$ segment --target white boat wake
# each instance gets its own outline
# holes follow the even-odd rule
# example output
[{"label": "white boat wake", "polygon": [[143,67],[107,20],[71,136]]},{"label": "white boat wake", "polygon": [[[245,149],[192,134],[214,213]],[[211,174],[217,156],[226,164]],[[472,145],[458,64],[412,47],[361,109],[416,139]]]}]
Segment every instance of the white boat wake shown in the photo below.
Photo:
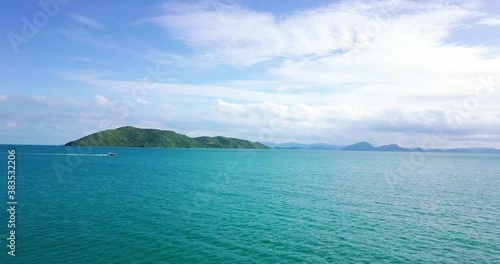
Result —
[{"label": "white boat wake", "polygon": [[40,155],[57,156],[91,156],[95,157],[110,156],[109,154],[85,154],[67,153],[16,153],[19,155]]}]

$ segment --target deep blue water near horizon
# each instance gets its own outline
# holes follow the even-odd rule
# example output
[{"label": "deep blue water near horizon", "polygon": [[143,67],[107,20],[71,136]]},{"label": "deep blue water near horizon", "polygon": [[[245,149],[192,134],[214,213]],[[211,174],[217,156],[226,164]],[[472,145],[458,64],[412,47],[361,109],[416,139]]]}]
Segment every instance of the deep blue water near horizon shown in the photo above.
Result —
[{"label": "deep blue water near horizon", "polygon": [[[308,263],[500,263],[500,155],[456,154],[427,154],[423,165],[400,170],[401,159],[406,160],[409,153],[399,153],[287,150],[240,150],[103,148],[80,149],[58,146],[16,146],[17,199],[16,258],[7,256],[7,179],[0,181],[0,192],[3,198],[0,263]],[[0,145],[1,156],[5,176],[7,169],[7,146]],[[118,153],[113,157],[101,156],[109,152]]]}]

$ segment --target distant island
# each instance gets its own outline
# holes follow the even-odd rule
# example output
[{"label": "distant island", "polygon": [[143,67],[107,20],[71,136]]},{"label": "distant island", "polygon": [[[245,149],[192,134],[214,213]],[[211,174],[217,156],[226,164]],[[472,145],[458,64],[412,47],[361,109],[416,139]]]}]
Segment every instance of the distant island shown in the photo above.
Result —
[{"label": "distant island", "polygon": [[[412,151],[412,149],[404,148],[401,147],[395,144],[388,145],[384,145],[379,147],[375,147],[369,143],[367,142],[360,142],[343,148],[342,150],[349,151],[388,151],[407,152]],[[423,150],[421,149],[414,149],[417,150]]]},{"label": "distant island", "polygon": [[367,142],[360,142],[346,147],[341,150],[346,151],[380,151],[403,152],[419,151],[423,152],[446,153],[495,153],[500,154],[500,150],[492,148],[466,148],[444,149],[431,149],[413,148],[413,149],[401,147],[395,144],[385,145],[379,147],[375,147],[371,144]]},{"label": "distant island", "polygon": [[340,150],[343,148],[342,146],[332,145],[322,143],[306,144],[292,142],[284,143],[263,142],[261,143],[271,148],[278,149],[298,149],[319,150]]},{"label": "distant island", "polygon": [[409,152],[416,151],[442,153],[489,153],[500,154],[500,150],[492,148],[470,148],[438,149],[404,148],[396,144],[392,144],[376,147],[365,141],[344,147],[320,143],[311,144],[291,143],[252,142],[247,140],[219,136],[213,137],[204,136],[192,138],[172,131],[155,129],[146,129],[128,126],[119,128],[107,130],[95,133],[65,144],[65,146],[92,146],[115,147],[135,147],[158,148],[208,148],[231,149],[267,149],[272,148],[276,149],[321,150],[363,151],[394,152]]},{"label": "distant island", "polygon": [[130,147],[165,148],[211,148],[234,149],[268,149],[269,147],[257,142],[251,142],[247,140],[219,136],[215,137],[201,137],[191,138],[185,135],[172,131],[153,129],[144,129],[128,126],[115,129],[107,130],[95,133],[74,141],[69,142],[64,146],[92,146],[115,147]]}]

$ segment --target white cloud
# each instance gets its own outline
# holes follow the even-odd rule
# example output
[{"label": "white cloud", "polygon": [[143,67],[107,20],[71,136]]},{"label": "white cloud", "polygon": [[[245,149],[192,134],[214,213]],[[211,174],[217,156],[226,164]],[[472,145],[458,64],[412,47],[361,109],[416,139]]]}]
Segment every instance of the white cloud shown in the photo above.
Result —
[{"label": "white cloud", "polygon": [[89,57],[75,57],[71,59],[71,60],[79,62],[89,62],[93,61],[93,59]]},{"label": "white cloud", "polygon": [[[391,103],[395,103],[394,96],[410,98],[406,103],[428,103],[414,99],[420,96],[472,96],[479,77],[500,77],[500,54],[496,48],[483,45],[474,46],[469,44],[448,43],[449,38],[467,26],[471,20],[484,19],[484,14],[478,11],[478,3],[474,1],[441,2],[435,1],[425,3],[409,1],[373,1],[357,2],[346,1],[336,4],[280,17],[270,13],[253,11],[238,5],[216,3],[208,4],[165,4],[165,14],[151,20],[194,49],[196,59],[236,66],[249,66],[263,61],[278,60],[266,66],[267,74],[261,77],[280,82],[282,86],[295,88],[299,85],[313,93],[320,87],[324,87],[325,93],[331,95],[340,91],[351,92],[352,96],[364,101],[374,97],[390,99]],[[287,93],[287,89],[278,91]]]},{"label": "white cloud", "polygon": [[[283,93],[279,93],[275,88],[269,88],[272,90],[262,91],[254,90],[247,85],[193,85],[178,83],[155,83],[155,89],[149,90],[147,89],[143,90],[146,98],[164,98],[166,99],[174,97],[205,98],[217,99],[222,98],[226,99],[252,101],[261,101],[264,99],[277,102],[304,101],[319,101],[324,102],[331,98],[317,95],[303,96]],[[125,94],[133,98],[132,92],[138,88],[144,87],[142,81],[125,81],[108,79],[90,75],[72,75],[70,74],[65,77],[66,79],[80,82],[91,85],[97,90],[103,89],[110,92]]]},{"label": "white cloud", "polygon": [[7,96],[5,95],[0,94],[0,104],[2,102],[6,102],[7,100]]},{"label": "white cloud", "polygon": [[473,113],[460,113],[463,117],[460,125],[456,126],[447,121],[448,117],[447,109],[432,110],[420,109],[411,110],[396,108],[389,108],[381,109],[369,106],[361,107],[347,105],[310,105],[301,103],[291,104],[278,104],[270,102],[241,104],[218,100],[205,115],[205,119],[218,123],[226,130],[235,131],[247,137],[257,137],[261,131],[267,131],[271,138],[260,138],[259,141],[278,141],[282,142],[299,140],[306,143],[323,142],[345,145],[364,140],[369,140],[376,144],[398,143],[410,147],[418,147],[426,136],[439,132],[445,134],[439,147],[446,147],[454,145],[444,141],[448,139],[465,142],[479,146],[492,146],[495,142],[490,139],[499,137],[500,122],[497,118],[495,112],[478,115]]},{"label": "white cloud", "polygon": [[138,99],[137,97],[136,102],[143,105],[149,105],[150,103],[146,100],[139,98]]},{"label": "white cloud", "polygon": [[[164,15],[151,19],[152,22],[162,27],[171,35],[183,41],[194,50],[196,59],[234,66],[244,67],[267,61],[273,61],[262,66],[267,72],[262,77],[279,83],[287,89],[275,88],[274,92],[282,92],[281,96],[261,96],[262,100],[288,102],[321,100],[317,95],[319,88],[323,90],[321,98],[334,104],[345,101],[358,105],[372,104],[382,107],[424,108],[449,107],[460,102],[465,97],[474,95],[479,78],[491,77],[500,80],[500,54],[497,47],[448,41],[479,19],[484,19],[486,15],[479,11],[479,1],[435,1],[423,2],[397,1],[344,1],[326,7],[297,12],[286,16],[280,16],[270,13],[254,11],[238,5],[221,3],[185,4],[166,4]],[[237,99],[237,94],[245,94],[249,98],[258,98],[255,87],[244,91],[236,90],[225,94]],[[301,93],[292,92],[300,86]],[[448,100],[454,96],[459,100]]]},{"label": "white cloud", "polygon": [[489,15],[483,18],[476,22],[478,23],[476,24],[483,25],[494,27],[500,27],[500,16],[497,16]]},{"label": "white cloud", "polygon": [[106,106],[110,104],[110,102],[106,97],[99,95],[95,95],[95,100],[96,104],[103,106]]},{"label": "white cloud", "polygon": [[148,52],[144,57],[147,60],[152,62],[153,64],[158,65],[174,65],[178,67],[185,67],[192,64],[189,60],[180,55],[175,54],[173,53],[165,52],[161,52],[155,49],[150,49]]},{"label": "white cloud", "polygon": [[97,35],[90,32],[84,28],[76,26],[74,26],[68,29],[60,31],[59,33],[64,36],[69,40],[85,44],[94,47],[106,49],[123,52],[123,45],[117,45],[112,37],[105,35]]},{"label": "white cloud", "polygon": [[100,22],[85,16],[77,14],[69,14],[72,20],[82,25],[86,26],[99,30],[105,30],[106,28],[106,26],[102,23]]},{"label": "white cloud", "polygon": [[34,106],[37,105],[42,106],[47,108],[68,107],[80,107],[84,105],[84,102],[67,97],[66,98],[54,97],[42,95],[32,95],[30,96],[19,95],[15,96],[12,96],[12,99],[17,102],[23,104],[29,104]]},{"label": "white cloud", "polygon": [[[404,33],[396,39],[407,44],[417,41],[441,40],[449,34],[449,30],[458,26],[463,20],[477,16],[477,12],[459,4],[419,3],[394,0],[396,1],[371,1],[367,3],[346,1],[321,8],[298,12],[288,16],[279,17],[270,13],[253,11],[237,5],[217,3],[207,4],[166,4],[164,15],[151,19],[152,22],[166,29],[169,33],[185,42],[199,53],[200,58],[236,66],[246,66],[279,57],[323,56],[328,54],[349,52],[384,29],[388,25],[398,24],[398,34]],[[425,35],[424,39],[418,38]]]},{"label": "white cloud", "polygon": [[233,123],[237,122],[241,125],[246,125],[265,126],[274,123],[285,129],[303,128],[308,129],[332,128],[338,125],[342,122],[350,122],[371,120],[375,120],[383,114],[384,110],[369,106],[361,107],[347,104],[331,105],[319,105],[300,103],[281,104],[272,102],[251,103],[243,104],[233,103],[222,100],[217,100],[212,106],[208,116],[211,118],[222,122]]},{"label": "white cloud", "polygon": [[[467,31],[480,24],[494,26],[496,20],[480,11],[476,1],[348,1],[280,16],[270,13],[251,10],[240,5],[215,3],[191,4],[166,4],[163,15],[148,20],[165,29],[167,33],[183,42],[193,53],[181,54],[152,50],[146,59],[158,64],[190,69],[189,65],[211,64],[228,70],[228,81],[216,81],[200,85],[161,82],[141,100],[152,108],[170,103],[181,113],[191,112],[198,127],[186,126],[186,116],[174,116],[169,120],[190,131],[216,134],[229,131],[235,136],[250,138],[260,129],[275,125],[279,141],[321,141],[329,143],[348,144],[360,140],[372,140],[376,143],[399,143],[413,147],[414,136],[430,133],[437,127],[444,128],[454,141],[480,145],[499,137],[491,128],[498,128],[500,89],[497,84],[500,79],[500,54],[497,46],[486,44],[479,46],[477,38],[471,43]],[[85,83],[88,87],[116,97],[127,96],[137,87],[141,87],[141,81],[114,80],[101,76],[74,76],[69,79]],[[478,99],[478,106],[470,111],[464,111],[465,103],[478,98],[474,96],[482,83],[479,78],[491,78],[494,91],[491,96]],[[463,126],[452,129],[443,120],[448,110],[458,108],[463,120]],[[242,80],[231,78],[231,67],[245,70],[250,79]],[[95,101],[109,102],[105,97]],[[217,99],[215,105],[206,106]]]},{"label": "white cloud", "polygon": [[38,103],[43,104],[49,103],[50,100],[51,99],[46,96],[37,95],[33,95],[31,98],[33,101]]},{"label": "white cloud", "polygon": [[9,122],[6,123],[6,127],[9,128],[13,128],[17,127],[17,124],[14,122],[9,121]]}]

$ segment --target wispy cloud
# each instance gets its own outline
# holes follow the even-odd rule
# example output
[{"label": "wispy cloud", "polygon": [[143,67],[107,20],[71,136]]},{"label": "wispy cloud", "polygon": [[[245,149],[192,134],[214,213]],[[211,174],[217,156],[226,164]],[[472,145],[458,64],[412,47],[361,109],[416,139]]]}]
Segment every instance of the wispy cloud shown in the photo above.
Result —
[{"label": "wispy cloud", "polygon": [[100,95],[96,95],[95,97],[95,101],[98,105],[105,106],[109,105],[110,103],[110,101],[105,97]]},{"label": "wispy cloud", "polygon": [[240,104],[218,100],[206,114],[206,118],[235,130],[242,129],[269,128],[273,130],[272,140],[284,142],[290,139],[301,137],[311,143],[328,138],[328,142],[334,142],[344,144],[368,139],[378,144],[385,144],[397,142],[410,146],[416,146],[415,138],[431,134],[438,130],[446,134],[447,138],[481,146],[491,146],[492,142],[491,138],[499,138],[500,121],[496,119],[496,112],[483,112],[473,118],[465,120],[463,125],[457,128],[451,127],[445,122],[446,116],[446,109],[434,110],[421,109],[381,108],[368,106],[362,107],[354,107],[347,104],[343,105],[313,105],[300,103],[288,104],[278,104],[271,102]]},{"label": "wispy cloud", "polygon": [[500,76],[500,55],[494,46],[464,44],[448,41],[452,37],[457,37],[462,29],[469,26],[469,22],[484,19],[485,15],[477,9],[479,5],[463,1],[452,2],[380,1],[344,1],[326,7],[297,12],[287,16],[278,16],[271,13],[254,11],[239,5],[216,2],[197,4],[168,4],[164,6],[164,15],[152,18],[151,22],[164,28],[168,34],[177,38],[193,49],[198,60],[207,60],[214,64],[247,67],[263,62],[268,78],[296,87],[296,83],[301,83],[313,93],[319,87],[329,87],[331,93],[345,88],[349,82],[353,102],[370,101],[375,96],[386,104],[395,104],[386,100],[395,96],[409,99],[408,103],[426,103],[417,99],[422,96],[464,96],[473,94],[478,77],[487,75]]},{"label": "wispy cloud", "polygon": [[[269,119],[277,116],[291,126],[282,133],[283,138],[301,138],[300,133],[292,135],[292,127],[305,134],[312,130],[325,130],[314,136],[327,137],[331,131],[343,135],[337,143],[352,140],[361,123],[365,125],[362,137],[373,137],[380,142],[384,133],[402,134],[400,141],[410,141],[410,133],[429,133],[433,127],[446,127],[443,117],[446,110],[462,104],[464,99],[473,97],[479,84],[478,78],[486,76],[500,77],[500,55],[494,46],[472,45],[463,39],[462,30],[478,23],[485,23],[485,14],[478,9],[480,5],[463,1],[450,2],[432,1],[428,2],[406,1],[343,1],[320,8],[298,11],[285,16],[250,9],[238,4],[211,1],[199,4],[169,3],[163,6],[163,14],[146,20],[166,30],[167,35],[181,41],[193,53],[175,54],[159,50],[151,53],[156,63],[171,65],[186,60],[239,69],[260,70],[254,79],[210,83],[203,85],[162,83],[154,93],[153,98],[202,98],[217,102],[207,111],[205,116],[232,128],[252,126],[252,130],[266,125]],[[498,111],[494,104],[495,94],[492,100],[481,102],[481,115],[463,117],[472,132],[484,129],[477,121],[490,122]],[[82,81],[113,93],[123,93],[140,83],[96,78]],[[489,20],[488,26],[496,24]]]},{"label": "wispy cloud", "polygon": [[156,65],[174,65],[178,67],[184,67],[191,66],[194,64],[193,63],[189,61],[189,59],[177,54],[166,52],[161,52],[155,49],[150,49],[147,54],[143,56],[144,58],[145,59]]},{"label": "wispy cloud", "polygon": [[94,47],[107,49],[115,51],[119,50],[119,46],[115,44],[113,39],[109,36],[98,36],[95,34],[90,32],[84,28],[75,26],[68,29],[59,32],[68,39],[72,41],[78,42]]},{"label": "wispy cloud", "polygon": [[[199,53],[201,59],[237,66],[246,66],[276,58],[296,58],[304,56],[321,56],[348,52],[354,50],[368,38],[373,38],[377,36],[366,36],[368,31],[381,31],[373,33],[387,40],[405,41],[409,43],[409,36],[424,36],[426,40],[438,42],[450,34],[450,30],[458,26],[462,21],[477,16],[477,12],[466,6],[432,2],[428,3],[417,3],[410,1],[370,1],[369,3],[346,1],[326,7],[304,11],[281,17],[271,13],[253,11],[239,5],[216,2],[199,4],[165,4],[164,15],[150,19],[151,22],[166,29],[168,33],[181,40]],[[401,36],[394,34],[388,36],[382,33],[396,30]]]},{"label": "wispy cloud", "polygon": [[75,57],[71,58],[71,60],[81,62],[92,62],[93,60],[92,58],[88,57]]},{"label": "wispy cloud", "polygon": [[81,25],[93,28],[93,29],[102,30],[106,30],[107,26],[102,23],[98,21],[82,15],[76,14],[71,13],[70,15],[69,13],[70,18],[75,22]]},{"label": "wispy cloud", "polygon": [[[30,97],[32,90],[24,87],[24,96],[0,95],[0,101],[13,106],[26,105],[25,109],[16,109],[18,128],[32,122],[44,126],[59,126],[70,132],[73,119],[97,130],[101,118],[116,119],[112,109],[118,101],[130,106],[129,116],[115,124],[159,127],[195,135],[207,134],[231,136],[254,139],[259,129],[273,127],[276,141],[296,141],[347,144],[360,140],[369,140],[376,144],[397,143],[412,147],[416,135],[427,135],[437,128],[444,130],[456,145],[492,145],[500,136],[499,107],[500,53],[496,35],[499,23],[498,11],[487,7],[490,1],[431,1],[392,0],[331,1],[328,5],[287,12],[274,5],[266,11],[254,10],[243,1],[210,1],[169,2],[155,10],[155,15],[132,25],[127,23],[146,12],[138,7],[136,16],[110,20],[108,26],[101,23],[105,19],[96,15],[91,18],[71,13],[71,23],[62,25],[64,38],[52,38],[53,43],[73,45],[66,54],[49,54],[68,58],[68,68],[61,75],[61,83],[76,88],[64,92],[65,97],[82,98],[71,103],[71,98],[53,98],[49,92]],[[449,111],[457,108],[462,127],[450,128],[444,120]],[[108,51],[127,56],[111,56],[89,73],[86,62],[98,62]],[[161,71],[155,72],[155,78],[148,78],[148,64],[160,65]],[[156,82],[153,89],[144,93],[140,90],[148,80]],[[478,99],[477,94],[491,92],[491,96]],[[117,15],[122,10],[110,10],[109,16]],[[486,88],[480,78],[489,78]],[[128,27],[126,31],[105,29]]]},{"label": "wispy cloud", "polygon": [[32,110],[35,108],[46,109],[51,109],[69,107],[75,108],[82,107],[86,106],[87,104],[84,100],[80,100],[74,99],[70,97],[56,97],[36,94],[34,95],[29,95],[17,94],[9,96],[8,103],[13,103],[16,105],[30,105],[25,109]]},{"label": "wispy cloud", "polygon": [[477,21],[477,24],[482,25],[484,25],[494,27],[500,27],[500,16],[488,15],[487,16]]}]

